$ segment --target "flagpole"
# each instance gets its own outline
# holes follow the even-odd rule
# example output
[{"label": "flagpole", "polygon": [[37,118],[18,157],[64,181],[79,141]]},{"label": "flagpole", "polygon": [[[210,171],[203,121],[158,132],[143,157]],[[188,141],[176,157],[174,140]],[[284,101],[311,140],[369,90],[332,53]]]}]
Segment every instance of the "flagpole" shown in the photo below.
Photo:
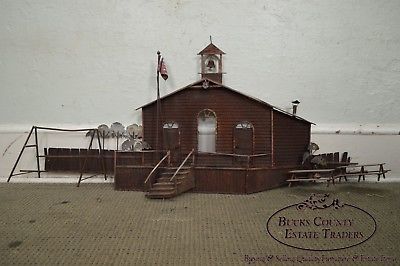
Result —
[{"label": "flagpole", "polygon": [[160,115],[160,92],[159,85],[160,67],[160,63],[161,55],[160,51],[157,51],[157,92],[157,98],[156,123],[156,149],[157,153],[160,149],[159,144],[159,139]]}]

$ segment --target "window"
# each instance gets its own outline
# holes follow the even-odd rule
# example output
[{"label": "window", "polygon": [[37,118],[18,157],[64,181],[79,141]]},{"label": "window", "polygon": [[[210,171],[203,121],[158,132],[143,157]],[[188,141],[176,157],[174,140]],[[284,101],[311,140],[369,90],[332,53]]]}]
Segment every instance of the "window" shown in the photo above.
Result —
[{"label": "window", "polygon": [[217,124],[216,115],[213,111],[209,109],[205,109],[199,113],[198,118],[198,152],[216,152],[216,136]]},{"label": "window", "polygon": [[165,129],[175,129],[179,128],[178,124],[175,122],[168,122],[164,124],[163,127]]}]

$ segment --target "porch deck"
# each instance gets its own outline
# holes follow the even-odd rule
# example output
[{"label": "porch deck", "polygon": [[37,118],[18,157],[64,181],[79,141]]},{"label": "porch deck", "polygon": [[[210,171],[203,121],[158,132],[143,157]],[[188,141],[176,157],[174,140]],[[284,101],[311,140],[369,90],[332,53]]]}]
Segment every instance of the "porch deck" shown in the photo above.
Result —
[{"label": "porch deck", "polygon": [[[195,183],[194,192],[228,193],[239,194],[244,194],[258,192],[277,187],[286,183],[287,175],[288,171],[297,166],[272,167],[269,154],[249,155],[226,154],[220,153],[195,153],[192,166]],[[146,178],[150,173],[165,152],[117,152],[115,160],[115,189],[120,190],[138,190],[140,191],[147,190],[144,183]],[[170,160],[164,162],[160,167],[161,171],[168,167],[177,167],[179,161],[174,161],[175,158],[182,158],[179,154],[178,156],[171,156]]]},{"label": "porch deck", "polygon": [[[195,181],[195,188],[191,191],[198,192],[223,193],[244,194],[262,191],[280,186],[285,184],[288,177],[288,171],[298,168],[298,165],[291,165],[277,166],[273,163],[271,154],[244,155],[220,153],[201,153],[195,152],[191,167]],[[154,150],[135,152],[104,150],[103,155],[106,173],[115,175],[115,189],[120,190],[132,190],[145,191],[149,189],[145,187],[144,181],[163,156],[168,152],[166,151],[154,151]],[[80,172],[87,153],[91,155],[87,160],[87,165],[86,170],[92,172],[102,172],[101,158],[98,150],[73,149],[49,148],[48,151],[49,156],[46,158],[45,167],[47,171],[71,171]],[[178,167],[187,154],[175,152],[171,154],[165,162],[160,165],[161,172],[168,167]]]}]

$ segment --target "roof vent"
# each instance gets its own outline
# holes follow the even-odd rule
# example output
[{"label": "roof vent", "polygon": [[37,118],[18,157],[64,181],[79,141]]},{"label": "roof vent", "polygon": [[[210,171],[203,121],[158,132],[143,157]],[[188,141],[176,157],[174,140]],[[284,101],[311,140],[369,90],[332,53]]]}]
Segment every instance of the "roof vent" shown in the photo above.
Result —
[{"label": "roof vent", "polygon": [[292,100],[293,111],[293,115],[295,115],[296,117],[297,112],[297,108],[300,102],[301,101],[295,100],[293,102]]}]

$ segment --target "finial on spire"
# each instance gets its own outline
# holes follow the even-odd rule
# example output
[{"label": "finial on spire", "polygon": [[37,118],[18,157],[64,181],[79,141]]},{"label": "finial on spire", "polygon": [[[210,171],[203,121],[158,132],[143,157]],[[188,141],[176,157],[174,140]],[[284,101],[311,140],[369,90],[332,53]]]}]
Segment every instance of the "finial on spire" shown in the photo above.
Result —
[{"label": "finial on spire", "polygon": [[210,42],[212,45],[212,36],[210,34]]}]

